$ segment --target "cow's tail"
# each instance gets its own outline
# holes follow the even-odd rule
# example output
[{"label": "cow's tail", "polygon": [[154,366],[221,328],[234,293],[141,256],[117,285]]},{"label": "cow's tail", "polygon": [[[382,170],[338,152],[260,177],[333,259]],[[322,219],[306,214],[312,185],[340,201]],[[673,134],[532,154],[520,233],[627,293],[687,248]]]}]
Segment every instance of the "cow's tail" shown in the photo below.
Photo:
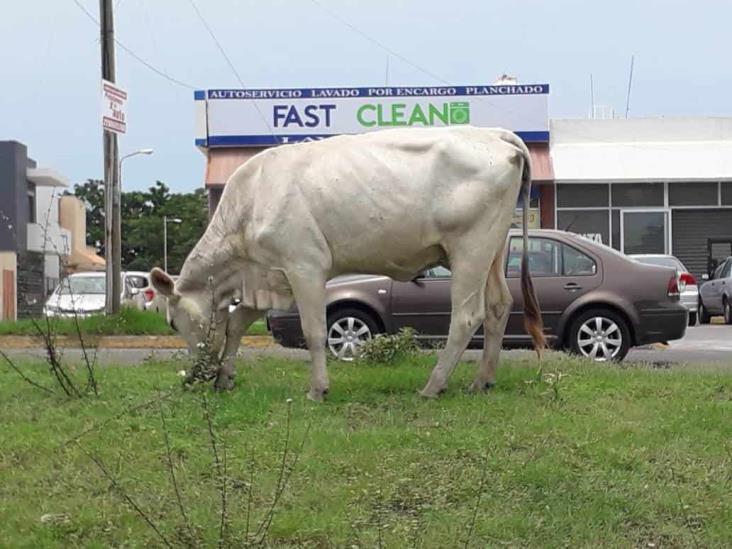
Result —
[{"label": "cow's tail", "polygon": [[523,250],[521,262],[521,288],[523,300],[524,318],[524,328],[531,338],[539,359],[541,359],[541,352],[546,346],[546,340],[544,335],[542,318],[540,308],[530,273],[529,266],[528,218],[530,203],[531,177],[531,161],[528,149],[524,142],[514,134],[510,133],[502,138],[520,150],[523,165],[521,185],[521,191],[523,198],[523,214],[522,218],[523,234]]}]

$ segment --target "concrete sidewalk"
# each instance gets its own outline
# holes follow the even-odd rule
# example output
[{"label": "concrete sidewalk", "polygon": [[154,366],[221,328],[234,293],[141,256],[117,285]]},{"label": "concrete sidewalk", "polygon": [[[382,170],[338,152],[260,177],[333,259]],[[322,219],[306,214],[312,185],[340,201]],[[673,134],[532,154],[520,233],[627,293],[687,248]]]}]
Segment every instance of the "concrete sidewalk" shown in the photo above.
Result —
[{"label": "concrete sidewalk", "polygon": [[[84,338],[85,346],[103,349],[188,349],[183,339],[174,335],[150,336],[142,335],[140,336],[89,336]],[[42,338],[34,336],[0,336],[0,349],[6,350],[11,349],[33,349],[44,348],[44,343]],[[242,338],[242,346],[250,348],[264,348],[274,346],[274,341],[271,336],[246,336]],[[69,336],[57,336],[56,341],[56,347],[66,349],[76,349],[81,348],[81,343],[77,337]]]}]

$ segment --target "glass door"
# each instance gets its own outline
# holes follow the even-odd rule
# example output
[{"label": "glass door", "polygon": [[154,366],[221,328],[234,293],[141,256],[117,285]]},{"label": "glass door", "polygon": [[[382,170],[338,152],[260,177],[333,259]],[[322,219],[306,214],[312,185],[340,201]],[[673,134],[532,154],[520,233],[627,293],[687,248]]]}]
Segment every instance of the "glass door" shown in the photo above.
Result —
[{"label": "glass door", "polygon": [[643,210],[634,209],[630,210],[621,210],[621,217],[620,221],[622,252],[626,254],[667,254],[669,249],[669,211],[664,209],[652,209]]}]

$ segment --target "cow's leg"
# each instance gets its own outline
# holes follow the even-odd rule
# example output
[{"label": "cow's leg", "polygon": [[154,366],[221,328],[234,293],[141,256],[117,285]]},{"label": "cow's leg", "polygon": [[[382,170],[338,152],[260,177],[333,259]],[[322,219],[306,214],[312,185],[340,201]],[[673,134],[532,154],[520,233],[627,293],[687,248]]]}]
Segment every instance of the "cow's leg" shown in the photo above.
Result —
[{"label": "cow's leg", "polygon": [[232,389],[234,385],[235,369],[235,361],[238,349],[240,345],[242,336],[253,322],[262,316],[262,312],[239,306],[229,316],[226,329],[226,339],[224,348],[222,354],[222,363],[219,369],[216,380],[214,385],[216,390],[228,390]]},{"label": "cow's leg", "polygon": [[311,356],[311,372],[310,389],[307,395],[309,399],[318,402],[322,401],[329,388],[329,382],[326,364],[326,323],[325,290],[326,276],[322,273],[296,273],[286,272],[287,276],[290,283],[299,312],[304,336]]},{"label": "cow's leg", "polygon": [[505,330],[509,317],[512,304],[512,297],[504,275],[504,256],[500,254],[495,258],[488,277],[485,294],[484,347],[481,361],[476,378],[470,387],[471,391],[480,392],[492,387],[496,381],[496,371]]},{"label": "cow's leg", "polygon": [[451,298],[452,308],[450,327],[446,346],[439,356],[438,362],[431,374],[429,381],[420,394],[425,397],[436,397],[446,389],[448,380],[474,333],[484,318],[484,297],[486,282],[493,257],[482,258],[467,254],[454,253],[451,258],[452,276]]}]

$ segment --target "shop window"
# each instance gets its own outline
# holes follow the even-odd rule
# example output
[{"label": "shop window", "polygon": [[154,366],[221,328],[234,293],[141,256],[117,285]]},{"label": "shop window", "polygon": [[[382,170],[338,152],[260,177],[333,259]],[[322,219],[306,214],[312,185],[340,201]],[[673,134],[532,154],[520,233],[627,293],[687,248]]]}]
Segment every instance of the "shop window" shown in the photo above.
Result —
[{"label": "shop window", "polygon": [[682,183],[669,183],[669,206],[700,206],[707,205],[716,206],[718,203],[718,184],[715,182],[686,182]]},{"label": "shop window", "polygon": [[663,206],[664,206],[664,183],[635,183],[633,184],[613,184],[611,189],[612,201],[612,206],[617,207]]},{"label": "shop window", "polygon": [[609,185],[605,184],[557,184],[557,208],[564,208],[587,207],[607,207],[609,200]]},{"label": "shop window", "polygon": [[621,238],[620,215],[620,210],[616,209],[611,210],[612,234],[611,246],[615,249],[619,251],[621,250]]},{"label": "shop window", "polygon": [[[551,277],[560,276],[561,272],[561,245],[559,242],[549,239],[533,237],[529,239],[529,249],[528,253],[529,265],[529,270],[532,276],[541,277]],[[508,258],[507,259],[507,277],[516,277],[520,276],[523,247],[523,239],[518,237],[513,237],[510,241]]]},{"label": "shop window", "polygon": [[724,182],[720,183],[721,187],[721,204],[723,205],[732,206],[732,182]]},{"label": "shop window", "polygon": [[557,229],[576,233],[590,239],[606,245],[610,243],[609,235],[609,210],[557,210]]}]

